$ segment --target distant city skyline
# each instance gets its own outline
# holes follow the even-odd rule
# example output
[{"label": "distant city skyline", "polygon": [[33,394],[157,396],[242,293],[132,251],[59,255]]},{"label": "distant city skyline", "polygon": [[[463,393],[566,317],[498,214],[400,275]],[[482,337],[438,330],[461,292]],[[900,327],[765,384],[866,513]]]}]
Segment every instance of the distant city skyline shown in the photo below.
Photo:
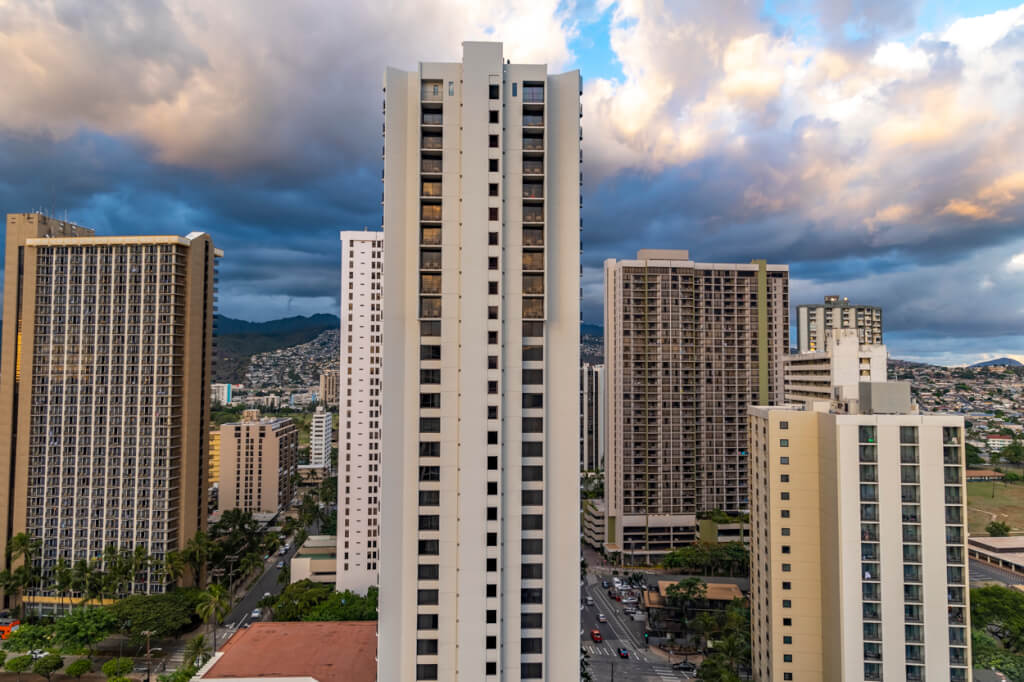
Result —
[{"label": "distant city skyline", "polygon": [[[408,8],[398,18],[363,7],[309,0],[256,15],[234,0],[193,8],[171,0],[143,13],[128,7],[11,2],[0,22],[5,80],[20,96],[0,106],[0,214],[42,207],[113,236],[141,224],[149,235],[207,231],[232,255],[223,268],[221,310],[231,317],[257,320],[337,310],[337,230],[380,226],[379,71],[386,63],[411,68],[424,53],[455,60],[460,40],[503,40],[513,61],[581,69],[584,80],[583,319],[597,323],[602,308],[601,261],[628,257],[639,248],[685,248],[718,262],[743,262],[757,256],[791,266],[793,303],[815,302],[834,291],[886,309],[885,340],[893,356],[954,365],[1005,355],[1024,360],[1024,312],[1007,293],[1024,290],[1024,143],[1014,126],[1024,102],[1024,82],[1012,65],[1024,61],[1024,5],[993,1],[912,3],[881,7],[871,3],[653,5],[606,0],[574,4],[545,0],[520,6],[496,2],[469,9],[455,0]],[[668,39],[699,34],[708,40]]]}]

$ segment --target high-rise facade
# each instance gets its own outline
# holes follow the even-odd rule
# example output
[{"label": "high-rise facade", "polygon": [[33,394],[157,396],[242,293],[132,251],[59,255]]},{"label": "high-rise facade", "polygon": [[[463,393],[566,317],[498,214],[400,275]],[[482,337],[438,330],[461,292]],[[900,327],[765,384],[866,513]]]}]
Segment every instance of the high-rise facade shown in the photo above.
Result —
[{"label": "high-rise facade", "polygon": [[211,398],[214,405],[231,405],[232,401],[232,384],[228,383],[215,383],[211,385]]},{"label": "high-rise facade", "polygon": [[580,408],[581,412],[580,431],[580,471],[601,471],[604,467],[606,433],[605,426],[607,398],[605,382],[605,369],[603,365],[592,365],[585,362],[580,369]]},{"label": "high-rise facade", "polygon": [[337,568],[337,589],[365,593],[368,588],[377,584],[380,534],[379,522],[381,453],[381,389],[383,262],[384,236],[381,231],[342,231],[341,236],[341,349],[338,393],[339,417]]},{"label": "high-rise facade", "polygon": [[[23,531],[43,542],[38,566],[46,579],[60,558],[69,563],[101,557],[107,545],[132,549],[142,546],[158,562],[170,551],[182,549],[198,529],[205,528],[208,432],[216,256],[210,236],[196,232],[185,236],[96,237],[92,230],[38,214],[7,215],[2,354],[0,369],[0,474],[0,548],[15,534]],[[130,588],[134,592],[162,592],[169,582],[159,568],[138,573]],[[47,608],[62,596],[42,594],[28,598]]]},{"label": "high-rise facade", "polygon": [[832,401],[780,407],[752,406],[751,611],[754,680],[765,682],[792,680],[937,680],[963,682],[969,679],[970,642],[964,487],[964,422],[961,416],[920,414],[911,402],[909,384],[898,382],[862,382],[840,387]]},{"label": "high-rise facade", "polygon": [[208,475],[207,486],[219,485],[220,477],[220,449],[221,437],[219,428],[215,428],[210,431],[209,436]]},{"label": "high-rise facade", "polygon": [[797,328],[798,352],[803,353],[820,351],[827,349],[829,338],[838,330],[849,329],[856,331],[861,344],[870,345],[878,345],[883,343],[882,332],[882,310],[879,306],[850,304],[848,298],[832,295],[825,296],[823,304],[802,304],[797,307]]},{"label": "high-rise facade", "polygon": [[340,383],[340,378],[338,370],[330,369],[320,375],[319,380],[319,402],[327,406],[333,406],[338,404]]},{"label": "high-rise facade", "polygon": [[324,409],[323,406],[318,406],[311,419],[310,434],[310,457],[309,462],[310,466],[322,469],[330,468],[331,462],[332,438],[333,434],[333,413]]},{"label": "high-rise facade", "polygon": [[857,332],[851,329],[836,330],[822,348],[812,352],[784,356],[785,403],[812,403],[816,401],[831,401],[834,397],[834,387],[884,381],[887,377],[887,353],[885,345],[865,344],[860,343]]},{"label": "high-rise facade", "polygon": [[782,399],[783,359],[789,344],[788,266],[755,261],[747,264],[702,263],[691,260],[687,251],[641,250],[635,260],[605,261],[605,359],[608,405],[605,481],[607,549],[634,561],[655,561],[676,546],[694,542],[697,534],[697,513],[710,511],[743,512],[749,509],[748,486],[749,468],[747,410],[749,404],[770,405]]},{"label": "high-rise facade", "polygon": [[385,247],[383,488],[380,636],[388,651],[379,657],[378,679],[399,682],[418,680],[574,680],[579,678],[579,464],[575,456],[579,441],[580,73],[548,74],[546,66],[506,63],[500,44],[466,42],[461,63],[422,63],[416,72],[389,69],[385,75],[384,212]]},{"label": "high-rise facade", "polygon": [[287,507],[296,495],[295,478],[298,472],[298,428],[290,418],[261,418],[259,410],[244,410],[242,421],[223,424],[220,428],[221,437],[220,476],[218,491],[218,509],[222,511],[238,509],[255,513],[275,514]]}]

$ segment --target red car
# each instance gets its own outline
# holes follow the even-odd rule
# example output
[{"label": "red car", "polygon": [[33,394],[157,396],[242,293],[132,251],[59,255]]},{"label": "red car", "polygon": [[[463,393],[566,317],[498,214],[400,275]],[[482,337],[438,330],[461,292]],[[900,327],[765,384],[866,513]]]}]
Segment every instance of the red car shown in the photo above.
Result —
[{"label": "red car", "polygon": [[600,630],[595,629],[590,632],[591,639],[595,642],[602,642],[603,640]]},{"label": "red car", "polygon": [[621,647],[617,649],[617,652],[619,657],[625,659],[629,658],[629,654],[627,649]]}]

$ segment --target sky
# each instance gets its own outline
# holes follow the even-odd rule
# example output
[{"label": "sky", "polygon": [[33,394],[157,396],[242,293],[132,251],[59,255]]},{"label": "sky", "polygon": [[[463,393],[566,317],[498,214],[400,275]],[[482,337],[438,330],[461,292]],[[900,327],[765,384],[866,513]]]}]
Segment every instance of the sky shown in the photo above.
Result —
[{"label": "sky", "polygon": [[220,312],[255,321],[338,310],[340,230],[380,226],[381,78],[386,65],[415,70],[418,61],[459,61],[462,40],[499,40],[512,62],[547,63],[553,73],[580,68],[584,81],[583,309],[585,322],[602,323],[603,259],[632,257],[639,248],[686,248],[697,261],[747,261],[757,258],[790,265],[792,303],[814,303],[828,293],[883,307],[885,338],[893,357],[956,365],[1005,355],[1024,358],[1024,6],[990,0],[931,2],[887,0],[434,0],[430,3],[231,0],[4,0],[0,13],[0,214],[43,209],[106,234],[182,234],[203,229],[227,252],[220,266]]}]

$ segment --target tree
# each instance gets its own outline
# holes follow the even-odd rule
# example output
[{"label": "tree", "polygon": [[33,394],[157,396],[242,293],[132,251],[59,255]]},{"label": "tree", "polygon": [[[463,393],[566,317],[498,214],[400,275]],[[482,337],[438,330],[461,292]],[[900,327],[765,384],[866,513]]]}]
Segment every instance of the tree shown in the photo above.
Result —
[{"label": "tree", "polygon": [[190,668],[201,667],[211,655],[212,651],[206,640],[205,635],[200,634],[189,641],[185,648],[183,662],[186,667]]},{"label": "tree", "polygon": [[40,649],[45,649],[53,645],[54,633],[53,626],[33,624],[23,624],[9,634],[5,642],[6,649],[15,652],[25,652]]},{"label": "tree", "polygon": [[71,567],[64,558],[59,558],[53,570],[54,586],[60,596],[60,602],[61,610],[63,610],[63,601],[66,595],[70,604],[70,597],[73,586],[73,572]]},{"label": "tree", "polygon": [[81,658],[68,665],[64,672],[68,676],[78,679],[85,674],[91,672],[92,668],[92,661],[88,658]]},{"label": "tree", "polygon": [[166,554],[163,569],[164,573],[171,582],[178,582],[184,573],[186,561],[182,554],[177,551],[171,551]]},{"label": "tree", "polygon": [[101,669],[104,675],[110,680],[123,677],[132,671],[133,663],[132,658],[115,658],[108,661],[102,665]]},{"label": "tree", "polygon": [[979,466],[984,465],[984,461],[980,454],[979,448],[969,443],[965,444],[966,460],[966,466]]},{"label": "tree", "polygon": [[193,537],[188,540],[182,553],[183,557],[192,569],[194,582],[198,584],[202,571],[205,567],[210,553],[211,545],[209,538],[204,531],[198,530]]},{"label": "tree", "polygon": [[72,649],[86,649],[90,657],[93,653],[93,647],[118,629],[118,621],[112,609],[100,608],[81,608],[64,616],[56,621],[54,627],[56,639],[65,646]]},{"label": "tree", "polygon": [[290,584],[290,567],[286,564],[284,568],[278,573],[277,580],[278,584],[284,586]]},{"label": "tree", "polygon": [[32,672],[46,678],[48,682],[51,680],[53,674],[62,668],[64,664],[63,658],[59,655],[55,654],[48,654],[36,660],[32,668]]},{"label": "tree", "polygon": [[149,595],[132,595],[121,600],[109,607],[119,624],[120,632],[130,635],[134,644],[139,645],[146,640],[142,632],[149,631],[154,633],[153,637],[158,638],[178,635],[194,622],[196,609],[201,591],[194,588],[172,590],[166,593]]},{"label": "tree", "polygon": [[241,562],[241,571],[243,576],[248,576],[259,568],[263,566],[263,560],[260,554],[250,552],[243,556]]},{"label": "tree", "polygon": [[[308,621],[361,621],[378,620],[378,588],[370,587],[365,597],[347,590],[343,592],[333,592],[323,601],[301,615],[301,620]],[[279,616],[276,609],[275,616]]]},{"label": "tree", "polygon": [[213,636],[213,649],[216,650],[216,628],[220,621],[227,613],[229,609],[228,597],[225,589],[221,585],[213,584],[200,594],[199,602],[196,607],[196,612],[199,617],[210,625]]},{"label": "tree", "polygon": [[690,624],[694,617],[694,610],[698,602],[702,602],[706,598],[707,590],[707,584],[695,577],[690,577],[666,588],[666,599],[670,606],[677,610],[684,630],[690,630]]},{"label": "tree", "polygon": [[33,658],[29,655],[25,655],[6,660],[4,664],[5,669],[18,675],[19,682],[20,680],[21,673],[29,669],[33,664]]},{"label": "tree", "polygon": [[1007,523],[1001,521],[995,520],[987,524],[985,528],[986,532],[992,537],[1003,537],[1008,536],[1011,529]]}]

